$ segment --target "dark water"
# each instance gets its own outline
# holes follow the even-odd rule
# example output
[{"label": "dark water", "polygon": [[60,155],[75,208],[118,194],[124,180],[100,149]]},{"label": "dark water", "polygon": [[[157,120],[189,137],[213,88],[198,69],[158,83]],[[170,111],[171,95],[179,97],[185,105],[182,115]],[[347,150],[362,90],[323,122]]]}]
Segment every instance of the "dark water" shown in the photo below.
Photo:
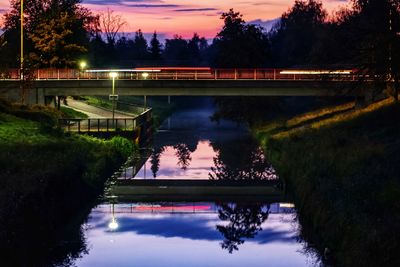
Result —
[{"label": "dark water", "polygon": [[[137,202],[119,203],[115,201],[105,201],[92,209],[86,221],[81,227],[84,240],[84,248],[79,255],[72,256],[68,265],[79,266],[175,266],[287,266],[313,266],[318,260],[311,254],[305,252],[307,245],[299,240],[299,227],[294,206],[289,203],[280,203],[273,200],[267,202],[258,200],[234,201],[221,202],[217,201],[189,202],[184,200],[180,202]],[[230,122],[213,123],[209,118],[213,111],[212,105],[204,106],[177,112],[161,126],[154,139],[154,144],[148,149],[119,175],[118,179],[158,179],[243,180],[275,180],[280,179],[268,162],[259,146],[244,127]]]},{"label": "dark water", "polygon": [[245,127],[229,121],[211,122],[210,117],[213,113],[213,108],[210,104],[205,106],[177,112],[163,123],[155,137],[152,147],[144,153],[139,165],[130,166],[122,173],[120,179],[178,179],[201,180],[213,179],[260,180],[270,180],[277,179],[274,169],[269,164],[257,142],[250,136],[248,131]]}]

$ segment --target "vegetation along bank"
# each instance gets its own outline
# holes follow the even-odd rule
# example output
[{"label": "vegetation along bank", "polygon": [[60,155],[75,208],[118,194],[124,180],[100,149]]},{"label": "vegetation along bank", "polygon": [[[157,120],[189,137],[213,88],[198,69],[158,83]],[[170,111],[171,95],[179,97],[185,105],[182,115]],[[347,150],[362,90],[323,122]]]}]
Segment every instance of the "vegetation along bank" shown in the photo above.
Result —
[{"label": "vegetation along bank", "polygon": [[400,127],[398,120],[400,116],[400,104],[388,99],[376,103],[362,109],[355,109],[353,102],[302,114],[289,119],[272,121],[255,127],[255,132],[281,177],[286,181],[289,189],[293,195],[299,212],[299,219],[302,225],[301,236],[324,256],[324,261],[333,263],[337,266],[400,266],[398,237],[400,232],[400,179],[399,175],[400,157],[400,143],[399,139]]},{"label": "vegetation along bank", "polygon": [[[135,150],[133,142],[120,137],[115,137],[110,140],[103,140],[92,137],[65,133],[57,126],[58,118],[63,114],[51,108],[36,106],[29,108],[25,106],[14,105],[1,101],[0,106],[0,222],[1,252],[14,251],[16,247],[42,246],[47,249],[49,244],[42,244],[43,240],[59,240],[55,237],[60,229],[64,226],[102,192],[106,179],[112,175],[115,170],[119,168]],[[21,254],[29,254],[29,250],[22,250]],[[47,237],[54,234],[54,238]],[[24,255],[30,257],[35,255]]]}]

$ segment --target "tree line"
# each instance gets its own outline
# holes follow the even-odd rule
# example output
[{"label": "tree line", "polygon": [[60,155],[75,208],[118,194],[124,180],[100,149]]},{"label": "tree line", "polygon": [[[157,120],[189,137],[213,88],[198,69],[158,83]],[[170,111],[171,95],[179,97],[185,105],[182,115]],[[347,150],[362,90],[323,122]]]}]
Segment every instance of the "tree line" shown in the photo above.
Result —
[{"label": "tree line", "polygon": [[[350,6],[328,15],[320,0],[296,0],[293,6],[286,11],[271,30],[267,32],[261,26],[246,23],[241,14],[232,9],[222,14],[223,27],[213,40],[209,41],[195,33],[188,41],[177,34],[161,44],[155,31],[149,43],[139,29],[132,38],[121,33],[125,20],[108,9],[105,13],[97,15],[81,5],[81,0],[25,0],[25,27],[26,57],[33,66],[46,67],[77,67],[77,62],[83,58],[87,59],[92,67],[109,66],[138,66],[155,65],[233,67],[239,68],[256,67],[329,66],[347,66],[361,69],[368,73],[376,75],[385,79],[388,75],[398,80],[400,69],[399,39],[400,29],[400,0],[352,0]],[[3,34],[0,38],[0,62],[3,67],[17,67],[19,58],[20,0],[10,0],[11,10],[4,15]]]}]

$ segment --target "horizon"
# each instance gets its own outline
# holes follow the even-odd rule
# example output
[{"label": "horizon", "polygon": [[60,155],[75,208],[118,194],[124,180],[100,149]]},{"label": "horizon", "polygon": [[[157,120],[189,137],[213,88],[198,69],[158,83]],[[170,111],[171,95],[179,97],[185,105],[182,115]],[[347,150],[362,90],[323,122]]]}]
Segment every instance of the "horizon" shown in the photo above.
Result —
[{"label": "horizon", "polygon": [[[244,20],[248,23],[260,25],[268,31],[275,21],[294,4],[295,0],[260,0],[256,1],[234,0],[223,0],[216,3],[211,0],[201,0],[201,3],[192,4],[188,4],[183,0],[83,0],[82,5],[89,9],[95,14],[103,12],[108,8],[114,11],[125,19],[127,23],[121,33],[131,34],[141,29],[147,39],[149,35],[156,31],[161,40],[171,38],[176,34],[181,36],[186,39],[191,38],[196,31],[200,36],[209,39],[214,38],[221,28],[223,23],[219,16],[224,12],[227,12],[231,8],[243,15]],[[322,0],[324,7],[329,14],[350,3],[350,0]],[[1,16],[8,11],[10,5],[9,0],[0,0],[0,12]],[[190,18],[190,23],[186,22]],[[196,25],[195,29],[192,25]]]}]

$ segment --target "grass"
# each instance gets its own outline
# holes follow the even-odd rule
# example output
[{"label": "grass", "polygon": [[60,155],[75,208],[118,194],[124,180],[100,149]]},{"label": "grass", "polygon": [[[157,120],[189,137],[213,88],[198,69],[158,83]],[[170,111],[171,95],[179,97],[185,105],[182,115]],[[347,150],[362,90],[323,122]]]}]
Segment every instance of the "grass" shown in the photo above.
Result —
[{"label": "grass", "polygon": [[0,103],[0,226],[0,238],[3,242],[0,246],[1,251],[12,253],[23,248],[28,248],[34,246],[45,246],[47,241],[52,242],[54,234],[58,231],[62,231],[60,225],[64,225],[83,209],[103,191],[105,181],[117,169],[135,152],[133,142],[121,137],[115,137],[110,140],[105,140],[92,137],[65,133],[58,128],[53,116],[60,116],[59,112],[48,108],[36,107],[30,108],[23,106],[16,106]]},{"label": "grass", "polygon": [[331,127],[338,123],[341,123],[351,121],[356,118],[369,113],[374,112],[382,108],[393,104],[393,100],[389,99],[385,99],[361,109],[355,109],[354,103],[351,102],[336,106],[327,107],[295,116],[291,118],[283,118],[265,123],[257,126],[254,130],[257,135],[263,139],[276,138],[287,138],[293,135],[302,133],[312,129],[320,129],[326,127]]},{"label": "grass", "polygon": [[61,108],[60,106],[60,110],[62,113],[63,118],[88,118],[88,115],[84,113],[74,110],[74,109],[62,106]]},{"label": "grass", "polygon": [[108,109],[112,109],[112,102],[107,99],[105,99],[98,97],[85,96],[84,99],[85,102],[89,105],[100,107]]},{"label": "grass", "polygon": [[400,179],[399,175],[400,157],[400,124],[396,121],[400,116],[400,105],[388,99],[361,109],[352,109],[351,103],[318,110],[283,120],[267,123],[255,130],[272,162],[294,195],[296,204],[299,210],[299,219],[302,225],[302,236],[323,254],[327,247],[333,253],[328,260],[339,266],[400,266],[400,258],[398,254],[400,245],[396,237],[400,235]]},{"label": "grass", "polygon": [[40,126],[38,122],[31,121],[22,119],[8,114],[0,113],[0,144],[11,144],[19,142],[34,143],[42,143],[50,141],[49,136],[40,133]]}]

